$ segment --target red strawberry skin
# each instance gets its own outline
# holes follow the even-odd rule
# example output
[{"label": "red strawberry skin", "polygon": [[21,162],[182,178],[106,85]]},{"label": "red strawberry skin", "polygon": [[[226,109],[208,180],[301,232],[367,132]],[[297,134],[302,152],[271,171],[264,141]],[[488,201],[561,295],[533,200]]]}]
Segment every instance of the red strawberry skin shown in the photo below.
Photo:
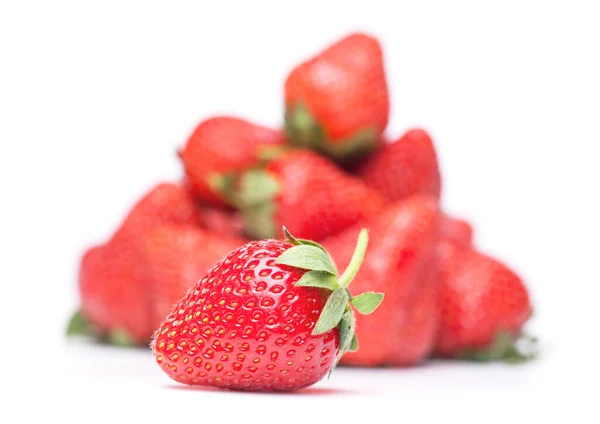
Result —
[{"label": "red strawberry skin", "polygon": [[221,192],[215,189],[213,184],[220,184],[219,179],[224,178],[241,171],[255,164],[258,160],[261,149],[282,145],[284,141],[283,134],[278,131],[237,118],[228,116],[211,117],[200,123],[189,137],[184,147],[178,152],[184,166],[186,174],[195,193],[202,200],[222,207],[228,203]]},{"label": "red strawberry skin", "polygon": [[294,390],[311,385],[324,377],[333,363],[339,347],[339,332],[337,328],[316,336],[310,334],[325,303],[321,289],[294,286],[305,272],[296,268],[275,264],[276,257],[293,245],[286,242],[271,240],[250,242],[232,252],[208,272],[185,296],[175,307],[156,333],[152,343],[152,348],[157,362],[172,379],[185,384],[209,385],[242,390]]},{"label": "red strawberry skin", "polygon": [[471,248],[473,244],[473,229],[471,224],[466,220],[454,217],[447,214],[442,214],[440,225],[440,236],[441,240],[449,242],[456,246],[464,249]]},{"label": "red strawberry skin", "polygon": [[144,259],[148,267],[148,274],[151,278],[151,313],[153,330],[157,329],[173,307],[187,292],[208,270],[232,251],[247,242],[243,239],[223,236],[192,226],[185,226],[169,224],[164,224],[154,228],[144,237],[143,246]]},{"label": "red strawberry skin", "polygon": [[507,266],[494,258],[472,249],[462,249],[456,248],[442,271],[441,310],[441,325],[435,353],[443,357],[452,357],[466,350],[489,348],[500,331],[505,331],[515,334],[531,315],[532,309],[529,294],[521,278]]},{"label": "red strawberry skin", "polygon": [[86,252],[82,258],[79,271],[79,288],[82,313],[103,333],[118,331],[125,332],[134,343],[147,343],[155,329],[150,312],[150,277],[146,268],[146,262],[141,247],[141,243],[147,232],[159,225],[166,223],[177,225],[197,225],[198,219],[196,206],[186,190],[179,185],[168,183],[160,183],[147,192],[131,209],[121,225],[109,241]]},{"label": "red strawberry skin", "polygon": [[126,333],[133,343],[147,343],[153,331],[149,312],[148,281],[142,259],[136,246],[122,239],[116,243],[110,243],[92,248],[83,255],[80,265],[79,277],[80,305],[82,312],[101,334],[107,334],[118,331]]},{"label": "red strawberry skin", "polygon": [[363,163],[358,172],[359,177],[370,187],[374,189],[390,202],[400,201],[416,194],[427,194],[439,199],[441,192],[441,175],[436,152],[430,135],[422,129],[411,129],[394,142],[387,144],[376,152]]},{"label": "red strawberry skin", "polygon": [[199,209],[201,227],[213,233],[227,237],[231,237],[242,238],[244,231],[244,223],[242,215],[237,211],[233,211],[206,205],[202,205]]},{"label": "red strawberry skin", "polygon": [[[351,286],[351,293],[372,290],[384,292],[387,298],[371,316],[357,315],[356,333],[361,343],[358,352],[344,354],[341,364],[368,366],[402,366],[418,364],[433,350],[438,323],[438,303],[439,283],[435,258],[439,232],[440,213],[436,200],[426,196],[414,196],[404,201],[392,205],[379,216],[363,224],[369,230],[370,244],[364,261]],[[322,243],[330,253],[339,269],[343,269],[349,262],[352,255],[351,246],[359,231],[358,226],[349,229],[338,236],[327,239]]]},{"label": "red strawberry skin", "polygon": [[299,105],[307,111],[319,127],[324,150],[335,155],[353,153],[353,148],[364,149],[365,145],[351,145],[355,141],[368,131],[369,135],[366,144],[377,141],[387,124],[389,115],[389,98],[381,45],[376,39],[366,34],[354,33],[338,41],[314,57],[298,65],[288,76],[285,83],[286,127],[291,128],[288,135],[292,140],[298,142],[295,132],[303,130],[303,122],[298,122],[297,109]]},{"label": "red strawberry skin", "polygon": [[[295,150],[270,162],[264,171],[274,181],[278,188],[274,199],[269,199],[275,211],[267,218],[270,224],[265,233],[264,228],[249,229],[249,235],[259,238],[276,237],[279,233],[272,234],[271,229],[278,231],[284,224],[295,236],[318,241],[335,234],[381,211],[384,206],[384,201],[377,193],[367,187],[359,180],[343,172],[331,161],[309,150]],[[247,226],[253,227],[246,212],[245,217]]]},{"label": "red strawberry skin", "polygon": [[168,223],[191,225],[200,225],[201,223],[198,207],[195,201],[190,195],[189,191],[182,185],[164,182],[156,185],[151,189],[138,201],[133,206],[112,238],[117,240],[121,237],[140,237],[147,231],[157,225]]}]

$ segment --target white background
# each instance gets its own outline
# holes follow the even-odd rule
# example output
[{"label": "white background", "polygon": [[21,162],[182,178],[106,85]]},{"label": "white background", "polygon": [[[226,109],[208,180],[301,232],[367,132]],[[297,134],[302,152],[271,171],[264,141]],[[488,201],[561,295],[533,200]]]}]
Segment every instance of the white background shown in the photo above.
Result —
[{"label": "white background", "polygon": [[[430,2],[367,2],[162,2],[0,2],[0,306],[1,376],[3,415],[12,412],[41,419],[84,416],[91,420],[136,418],[136,422],[175,418],[204,422],[208,419],[272,422],[319,417],[389,420],[395,422],[446,420],[452,422],[501,421],[564,416],[578,422],[597,422],[599,415],[592,398],[600,375],[598,363],[599,234],[600,52],[600,15],[592,2]],[[478,246],[515,267],[527,279],[537,311],[529,329],[542,339],[543,354],[537,362],[521,367],[434,364],[409,370],[350,371],[343,369],[302,395],[274,396],[180,389],[163,374],[146,351],[126,352],[64,343],[64,324],[77,303],[76,274],[79,257],[85,247],[108,236],[134,200],[155,182],[181,176],[175,152],[199,120],[214,114],[233,114],[271,126],[282,124],[282,84],[293,65],[353,30],[365,30],[379,38],[384,48],[392,105],[388,134],[397,136],[410,126],[422,125],[434,135],[443,170],[443,203],[447,210],[473,220]]]}]

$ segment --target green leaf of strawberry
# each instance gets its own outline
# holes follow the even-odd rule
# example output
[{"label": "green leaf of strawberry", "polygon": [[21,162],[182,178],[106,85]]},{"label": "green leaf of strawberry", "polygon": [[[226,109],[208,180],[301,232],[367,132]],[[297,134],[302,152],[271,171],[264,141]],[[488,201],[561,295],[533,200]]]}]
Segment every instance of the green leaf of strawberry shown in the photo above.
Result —
[{"label": "green leaf of strawberry", "polygon": [[358,341],[356,334],[354,334],[350,346],[348,350],[350,352],[354,352],[358,351],[359,348]]},{"label": "green leaf of strawberry", "polygon": [[301,279],[296,283],[296,286],[313,287],[323,288],[329,290],[334,291],[340,287],[335,276],[329,273],[321,271],[309,271],[303,275]]},{"label": "green leaf of strawberry", "polygon": [[321,271],[336,275],[337,271],[329,255],[322,249],[312,245],[301,244],[293,247],[281,254],[275,262],[278,264],[293,266],[299,268],[314,271]]},{"label": "green leaf of strawberry", "polygon": [[348,302],[348,296],[345,289],[339,288],[332,293],[328,299],[318,320],[312,332],[313,335],[322,334],[336,327],[342,319]]},{"label": "green leaf of strawberry", "polygon": [[324,247],[320,244],[311,240],[301,239],[296,239],[294,236],[293,237],[285,226],[283,226],[283,232],[286,239],[291,243],[295,245],[299,245],[301,244],[314,246],[326,251]]},{"label": "green leaf of strawberry", "polygon": [[370,292],[366,292],[356,296],[351,299],[351,302],[358,312],[365,315],[372,313],[380,304],[382,302],[384,295],[381,293]]},{"label": "green leaf of strawberry", "polygon": [[118,329],[110,331],[107,335],[107,342],[113,345],[123,347],[130,347],[136,345],[135,341],[133,339],[129,333],[124,330]]},{"label": "green leaf of strawberry", "polygon": [[95,331],[92,325],[86,317],[82,314],[83,313],[79,310],[74,313],[69,322],[67,329],[67,337],[79,335],[90,336],[95,335]]}]

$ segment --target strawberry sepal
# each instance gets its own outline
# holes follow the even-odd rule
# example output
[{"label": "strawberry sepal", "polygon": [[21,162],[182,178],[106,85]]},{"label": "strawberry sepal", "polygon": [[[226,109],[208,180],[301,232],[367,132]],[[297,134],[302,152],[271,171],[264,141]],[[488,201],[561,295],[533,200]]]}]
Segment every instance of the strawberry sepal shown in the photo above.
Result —
[{"label": "strawberry sepal", "polygon": [[503,361],[507,363],[520,363],[529,361],[533,359],[537,356],[537,338],[522,334],[515,335],[505,331],[499,331],[489,348],[477,349],[466,349],[459,352],[455,355],[456,359],[468,360],[473,361],[480,362]]},{"label": "strawberry sepal", "polygon": [[82,312],[81,310],[77,310],[70,319],[68,324],[66,333],[67,337],[78,336],[88,336],[92,337],[97,335],[97,332],[92,324]]},{"label": "strawberry sepal", "polygon": [[274,221],[275,209],[275,198],[278,194],[280,190],[280,184],[271,174],[264,170],[258,169],[254,169],[246,172],[240,176],[235,195],[231,195],[232,202],[241,212],[244,222],[245,232],[248,237],[256,239],[263,239],[274,238],[276,234],[276,229]]},{"label": "strawberry sepal", "polygon": [[351,163],[361,158],[366,154],[374,150],[378,146],[380,132],[373,127],[367,127],[359,129],[350,136],[343,139],[334,140],[328,137],[325,129],[302,102],[299,102],[294,105],[287,107],[285,115],[285,127],[286,137],[291,146],[308,148],[324,154],[336,161],[340,163]]}]

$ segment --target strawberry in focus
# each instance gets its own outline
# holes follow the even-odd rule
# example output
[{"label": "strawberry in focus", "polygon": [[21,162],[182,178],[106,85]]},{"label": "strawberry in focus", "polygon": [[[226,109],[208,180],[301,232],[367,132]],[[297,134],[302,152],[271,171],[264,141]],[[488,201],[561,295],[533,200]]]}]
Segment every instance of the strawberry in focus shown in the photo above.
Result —
[{"label": "strawberry in focus", "polygon": [[361,231],[353,259],[344,273],[340,276],[326,251],[314,242],[296,239],[285,231],[287,240],[270,240],[252,241],[233,251],[207,272],[174,308],[154,336],[152,347],[157,363],[174,380],[185,384],[214,386],[235,389],[261,391],[293,391],[312,385],[329,373],[343,354],[357,345],[354,329],[354,307],[361,313],[371,313],[382,300],[383,294],[367,293],[349,298],[347,287],[357,271],[364,256],[367,242],[367,231]]},{"label": "strawberry in focus", "polygon": [[437,356],[471,359],[483,361],[503,359],[509,361],[517,361],[529,359],[533,353],[524,351],[519,347],[519,338],[522,327],[531,315],[532,311],[529,294],[521,278],[511,269],[497,260],[473,249],[463,249],[456,247],[450,254],[441,273],[441,325],[436,347]]},{"label": "strawberry in focus", "polygon": [[249,237],[259,239],[271,238],[281,236],[277,232],[283,224],[293,233],[300,237],[319,241],[326,237],[334,235],[355,224],[382,211],[385,202],[376,192],[368,188],[359,180],[341,171],[334,163],[312,151],[299,149],[284,154],[270,161],[266,166],[249,171],[241,176],[238,187],[237,200],[244,218],[246,233]]},{"label": "strawberry in focus", "polygon": [[358,176],[370,187],[376,191],[389,202],[395,202],[403,200],[413,195],[420,194],[429,195],[439,199],[441,192],[441,175],[436,152],[431,138],[427,132],[421,129],[411,129],[394,142],[385,145],[363,162],[357,172]]},{"label": "strawberry in focus", "polygon": [[219,206],[224,206],[229,204],[228,194],[232,177],[237,173],[242,171],[255,164],[259,159],[262,150],[277,147],[284,143],[283,134],[278,131],[237,118],[224,116],[226,117],[214,117],[201,122],[195,129],[188,139],[185,145],[179,152],[188,180],[195,194],[203,201]]},{"label": "strawberry in focus", "polygon": [[292,145],[309,147],[324,153],[337,160],[343,162],[359,157],[375,148],[381,134],[387,125],[389,113],[388,89],[384,67],[382,50],[379,42],[374,38],[366,34],[354,33],[338,41],[314,57],[298,65],[288,76],[285,83],[285,125],[287,138]]},{"label": "strawberry in focus", "polygon": [[[440,213],[436,200],[427,196],[415,196],[392,205],[381,214],[361,225],[369,228],[371,241],[369,252],[353,282],[352,289],[360,291],[369,288],[386,293],[386,300],[374,315],[358,316],[356,332],[360,340],[365,342],[357,352],[345,355],[341,360],[343,364],[363,366],[404,366],[418,364],[427,357],[434,347],[439,315],[438,307],[439,279],[437,274],[436,249],[439,235]],[[360,230],[359,226],[355,226],[334,237],[324,240],[323,244],[340,267],[351,261],[352,251],[348,249],[348,244]]]}]

